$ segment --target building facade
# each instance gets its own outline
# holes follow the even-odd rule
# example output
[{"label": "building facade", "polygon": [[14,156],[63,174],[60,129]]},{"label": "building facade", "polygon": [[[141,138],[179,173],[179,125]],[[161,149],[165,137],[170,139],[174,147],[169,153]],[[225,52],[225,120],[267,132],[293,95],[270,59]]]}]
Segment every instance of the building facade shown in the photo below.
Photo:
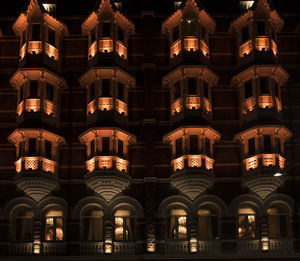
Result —
[{"label": "building facade", "polygon": [[55,1],[30,0],[23,3],[25,7],[0,17],[0,115],[1,119],[0,166],[0,260],[54,259],[63,260],[300,260],[300,157],[300,75],[300,11],[276,0],[233,1],[226,6],[215,1],[180,0],[170,1],[121,1],[105,0],[91,1],[84,7],[79,4]]}]

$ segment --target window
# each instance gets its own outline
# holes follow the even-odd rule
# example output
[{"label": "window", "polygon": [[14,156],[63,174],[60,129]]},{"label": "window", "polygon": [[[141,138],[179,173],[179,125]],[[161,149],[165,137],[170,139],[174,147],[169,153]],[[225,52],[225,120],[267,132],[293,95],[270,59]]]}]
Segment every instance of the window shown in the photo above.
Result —
[{"label": "window", "polygon": [[96,39],[96,28],[93,28],[90,33],[91,39],[91,45]]},{"label": "window", "polygon": [[82,240],[85,241],[103,241],[103,213],[99,208],[95,207],[90,207],[85,210],[82,214],[81,219],[81,230]]},{"label": "window", "polygon": [[205,81],[203,81],[203,95],[207,100],[209,98],[208,89],[208,83]]},{"label": "window", "polygon": [[110,23],[108,22],[103,22],[102,27],[103,28],[102,33],[102,37],[109,37],[111,36],[110,27]]},{"label": "window", "polygon": [[19,93],[19,104],[23,99],[23,93],[24,89],[23,86],[24,85],[20,86]]},{"label": "window", "polygon": [[109,152],[109,137],[102,137],[102,154],[107,154],[105,155],[109,154],[110,150]]},{"label": "window", "polygon": [[175,151],[176,157],[180,157],[182,154],[182,138],[177,138],[179,139],[176,139]]},{"label": "window", "polygon": [[36,80],[31,80],[30,83],[30,97],[38,97],[38,81]]},{"label": "window", "polygon": [[267,153],[271,153],[272,149],[271,148],[271,135],[266,135],[262,136],[264,137],[264,152]]},{"label": "window", "polygon": [[269,94],[268,78],[263,77],[261,78],[260,79],[260,94]]},{"label": "window", "polygon": [[249,80],[245,82],[244,85],[244,98],[247,99],[253,96],[252,87],[252,80]]},{"label": "window", "polygon": [[277,137],[275,137],[276,152],[280,154],[282,154],[281,145],[281,140]]},{"label": "window", "polygon": [[35,154],[36,150],[36,139],[34,138],[29,138],[28,154],[31,155]]},{"label": "window", "polygon": [[268,215],[269,233],[269,237],[272,238],[279,238],[286,237],[289,235],[288,234],[289,212],[287,208],[281,205],[277,204],[274,205],[267,210]]},{"label": "window", "polygon": [[22,141],[19,143],[19,147],[18,156],[19,157],[23,156],[25,147],[25,141]]},{"label": "window", "polygon": [[95,82],[93,82],[90,86],[89,98],[89,102],[91,102],[91,101],[95,100]]},{"label": "window", "polygon": [[209,156],[211,155],[211,151],[210,140],[209,139],[205,137],[205,154]]},{"label": "window", "polygon": [[172,40],[173,43],[177,41],[179,38],[179,28],[177,25],[175,28],[174,26],[173,33],[173,40],[172,38],[173,42]]},{"label": "window", "polygon": [[203,206],[205,207],[201,207],[198,211],[198,239],[201,240],[205,240],[218,239],[219,236],[218,231],[219,231],[218,226],[218,219],[219,217],[218,212],[214,207],[210,206]]},{"label": "window", "polygon": [[255,138],[252,138],[248,139],[248,155],[251,156],[255,155]]},{"label": "window", "polygon": [[249,40],[249,30],[248,26],[245,26],[242,30],[242,43],[243,43]]},{"label": "window", "polygon": [[40,40],[40,24],[32,24],[32,40]]},{"label": "window", "polygon": [[198,154],[198,135],[190,135],[190,153],[193,154]]},{"label": "window", "polygon": [[46,212],[45,217],[45,240],[48,241],[59,241],[63,240],[64,236],[63,216],[63,211],[58,208],[51,208]]},{"label": "window", "polygon": [[53,86],[48,83],[47,82],[46,89],[46,99],[52,102],[54,101],[54,90]]},{"label": "window", "polygon": [[197,94],[197,86],[196,82],[197,84],[196,78],[188,78],[188,93],[189,95],[193,95]]},{"label": "window", "polygon": [[206,30],[202,25],[200,28],[201,32],[200,30],[200,39],[201,39],[205,42],[207,42],[207,34]]},{"label": "window", "polygon": [[115,232],[114,235],[116,241],[131,241],[132,239],[133,232],[132,231],[133,226],[132,224],[133,222],[129,210],[121,209],[123,210],[118,210],[115,212],[114,219],[115,230],[113,231]]},{"label": "window", "polygon": [[275,80],[274,82],[274,93],[275,97],[279,98],[279,85]]},{"label": "window", "polygon": [[110,97],[110,80],[108,79],[102,79],[102,97]]},{"label": "window", "polygon": [[29,208],[25,207],[19,207],[13,211],[11,218],[12,230],[12,240],[16,242],[31,242],[33,239],[33,213]]},{"label": "window", "polygon": [[185,29],[186,27],[185,34],[187,36],[196,36],[196,26],[195,21],[187,20],[185,24]]},{"label": "window", "polygon": [[53,28],[48,28],[48,43],[52,45],[52,46],[56,46],[55,41],[55,30],[51,29]]},{"label": "window", "polygon": [[119,25],[118,30],[118,40],[123,43],[124,43],[124,32],[123,27],[122,29]]},{"label": "window", "polygon": [[241,239],[252,239],[256,238],[256,223],[255,212],[252,208],[248,207],[243,207],[238,209],[238,238]]},{"label": "window", "polygon": [[187,212],[183,209],[172,209],[170,213],[169,224],[169,239],[180,240],[185,240],[187,237]]},{"label": "window", "polygon": [[179,99],[181,95],[180,94],[180,81],[178,81],[174,83],[174,100],[178,99],[178,97]]},{"label": "window", "polygon": [[124,151],[123,153],[124,147],[124,142],[122,140],[118,139],[118,155],[119,157],[123,157],[124,155]]},{"label": "window", "polygon": [[264,21],[257,21],[257,36],[264,36],[266,35],[265,30],[265,25]]},{"label": "window", "polygon": [[95,154],[95,140],[91,140],[90,145],[90,157],[93,157]]},{"label": "window", "polygon": [[124,101],[124,84],[120,82],[118,82],[118,94],[117,98],[122,101]]},{"label": "window", "polygon": [[52,158],[52,145],[51,141],[47,140],[45,140],[45,154],[47,158]]},{"label": "window", "polygon": [[272,26],[271,29],[271,37],[275,42],[275,39],[276,33],[274,28]]}]

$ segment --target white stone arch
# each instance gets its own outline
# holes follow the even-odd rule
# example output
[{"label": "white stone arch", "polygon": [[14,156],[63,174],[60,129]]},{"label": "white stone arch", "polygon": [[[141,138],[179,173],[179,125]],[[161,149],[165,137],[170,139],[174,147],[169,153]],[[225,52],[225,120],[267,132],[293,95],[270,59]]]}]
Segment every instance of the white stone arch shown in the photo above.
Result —
[{"label": "white stone arch", "polygon": [[175,195],[167,198],[162,201],[158,208],[157,215],[160,217],[166,217],[167,214],[170,209],[175,207],[180,206],[184,208],[187,211],[188,215],[192,215],[190,214],[193,213],[193,204],[191,200],[186,197],[179,195]]},{"label": "white stone arch", "polygon": [[78,202],[77,203],[73,209],[71,216],[71,217],[76,219],[80,219],[82,212],[86,207],[93,206],[98,206],[103,212],[105,216],[109,214],[108,212],[107,214],[107,204],[105,200],[100,197],[96,196],[89,196],[82,199]]},{"label": "white stone arch", "polygon": [[134,217],[140,218],[144,217],[144,213],[142,205],[135,199],[131,197],[127,196],[118,196],[111,200],[107,207],[107,212],[110,217],[113,217],[114,213],[117,209],[122,208],[122,207],[130,209],[132,212]]},{"label": "white stone arch", "polygon": [[251,207],[256,211],[256,215],[259,217],[262,213],[262,211],[264,203],[257,195],[251,194],[243,194],[245,195],[241,195],[234,199],[229,206],[229,215],[232,216],[236,216],[238,210],[241,205],[249,205],[249,207]]},{"label": "white stone arch", "polygon": [[68,205],[67,201],[62,198],[58,197],[47,197],[43,199],[42,199],[39,204],[40,214],[43,215],[45,211],[46,210],[51,207],[56,206],[62,208],[64,215],[64,217],[68,217]]},{"label": "white stone arch", "polygon": [[30,208],[33,212],[35,217],[39,213],[36,202],[30,198],[24,197],[19,197],[14,199],[13,199],[6,204],[3,210],[3,218],[6,220],[10,220],[11,214],[16,208],[24,206]]},{"label": "white stone arch", "polygon": [[200,195],[193,203],[194,214],[196,217],[198,209],[202,206],[207,205],[211,205],[217,208],[219,211],[221,217],[228,216],[229,214],[228,208],[225,202],[220,198],[214,195]]}]

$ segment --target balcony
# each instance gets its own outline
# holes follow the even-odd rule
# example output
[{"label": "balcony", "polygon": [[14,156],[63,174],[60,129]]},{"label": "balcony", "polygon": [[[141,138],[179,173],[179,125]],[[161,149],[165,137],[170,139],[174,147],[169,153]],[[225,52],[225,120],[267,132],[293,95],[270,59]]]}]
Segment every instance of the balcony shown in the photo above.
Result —
[{"label": "balcony", "polygon": [[189,252],[189,242],[187,241],[169,241],[165,243],[165,253],[168,254],[188,254]]},{"label": "balcony", "polygon": [[237,249],[239,254],[248,255],[248,254],[257,255],[261,250],[261,245],[260,240],[258,240],[252,239],[254,240],[246,239],[241,239],[237,240]]},{"label": "balcony", "polygon": [[42,53],[42,41],[29,41],[28,44],[28,48],[27,52],[30,54],[38,54]]},{"label": "balcony", "polygon": [[188,95],[190,96],[186,97],[186,108],[191,110],[194,109],[200,109],[200,97],[195,95]]},{"label": "balcony", "polygon": [[194,52],[194,51],[198,51],[199,49],[198,38],[196,37],[188,37],[184,38],[184,47],[185,51]]},{"label": "balcony", "polygon": [[[254,40],[254,47],[257,51],[261,51],[262,52],[271,50],[274,55],[276,56],[278,51],[277,50],[277,46],[273,39],[269,39],[271,38],[264,36],[260,36],[262,37],[256,37]],[[240,45],[239,50],[239,55],[241,58],[246,56],[250,54],[253,50],[253,48],[252,39],[251,39]]]},{"label": "balcony", "polygon": [[96,156],[91,159],[87,161],[86,162],[87,171],[92,172],[96,169],[105,170],[109,170],[114,168],[118,170],[120,172],[127,173],[128,169],[128,165],[129,163],[127,160],[119,158],[120,157],[114,156]]},{"label": "balcony", "polygon": [[243,57],[248,55],[252,50],[252,40],[248,40],[239,47],[239,51],[240,57]]},{"label": "balcony", "polygon": [[173,43],[170,48],[170,58],[172,58],[176,56],[180,53],[182,48],[181,45],[181,40],[179,39]]},{"label": "balcony", "polygon": [[58,50],[57,48],[52,45],[48,43],[45,43],[45,52],[47,56],[56,61],[59,59]]},{"label": "balcony", "polygon": [[42,251],[40,251],[44,254],[49,255],[64,255],[66,250],[66,243],[61,241],[62,242],[42,242],[42,247],[41,245]]},{"label": "balcony", "polygon": [[100,97],[99,100],[98,109],[101,111],[109,111],[113,109],[113,98],[111,97]]},{"label": "balcony", "polygon": [[99,51],[102,53],[111,53],[113,50],[113,39],[107,38],[109,39],[103,39],[99,40]]},{"label": "balcony", "polygon": [[122,58],[126,60],[127,60],[127,49],[124,44],[117,40],[116,41],[116,53]]},{"label": "balcony", "polygon": [[136,243],[134,242],[115,242],[113,243],[114,247],[114,250],[113,250],[115,254],[126,255],[134,255],[136,252]]},{"label": "balcony", "polygon": [[49,172],[54,173],[55,171],[56,162],[46,158],[40,156],[36,156],[34,157],[22,157],[15,162],[16,170],[17,173],[21,173],[19,172],[29,170],[32,171],[41,170],[45,172]]},{"label": "balcony", "polygon": [[173,171],[179,171],[184,169],[185,168],[204,168],[207,170],[212,170],[213,168],[214,160],[203,154],[199,154],[201,155],[184,155],[176,159],[172,160]]},{"label": "balcony", "polygon": [[294,246],[293,248],[294,243],[292,239],[269,239],[269,249],[270,253],[275,253],[273,254],[279,253],[277,254],[287,253],[285,254],[293,253],[294,251]]},{"label": "balcony", "polygon": [[24,243],[9,243],[9,253],[12,255],[32,255],[33,253],[33,243],[31,242],[28,242]]},{"label": "balcony", "polygon": [[221,241],[219,240],[212,240],[206,241],[198,240],[198,253],[204,256],[213,256],[220,255],[222,252]]},{"label": "balcony", "polygon": [[88,50],[88,59],[90,60],[96,55],[97,49],[97,43],[95,40],[90,46]]},{"label": "balcony", "polygon": [[246,171],[253,170],[259,167],[279,166],[281,170],[282,169],[285,167],[285,158],[284,158],[279,154],[275,153],[273,154],[259,154],[249,158],[246,158],[244,161]]},{"label": "balcony", "polygon": [[81,254],[88,255],[92,255],[103,254],[104,252],[104,243],[102,242],[81,242],[80,245],[80,250]]},{"label": "balcony", "polygon": [[178,113],[182,111],[183,109],[183,102],[182,98],[179,98],[175,100],[176,101],[172,103],[171,108],[171,114],[173,115]]}]

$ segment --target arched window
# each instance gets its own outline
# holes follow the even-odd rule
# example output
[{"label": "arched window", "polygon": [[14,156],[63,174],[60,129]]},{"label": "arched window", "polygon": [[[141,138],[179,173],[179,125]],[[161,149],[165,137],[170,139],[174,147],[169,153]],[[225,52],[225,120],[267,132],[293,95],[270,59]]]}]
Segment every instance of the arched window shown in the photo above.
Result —
[{"label": "arched window", "polygon": [[248,207],[242,207],[238,209],[238,238],[241,239],[252,239],[256,238],[256,216],[255,218],[256,213],[252,208]]},{"label": "arched window", "polygon": [[63,212],[60,208],[56,207],[52,207],[46,211],[45,216],[45,240],[48,241],[60,241],[64,239],[64,225]]},{"label": "arched window", "polygon": [[286,207],[280,204],[273,204],[267,211],[268,215],[269,233],[269,237],[272,238],[276,238],[287,237],[289,233],[289,225],[288,227],[289,221],[289,215],[290,217],[289,211]]},{"label": "arched window", "polygon": [[19,207],[13,211],[11,216],[12,232],[12,241],[19,242],[29,242],[33,240],[33,212],[27,207]]},{"label": "arched window", "polygon": [[97,207],[87,207],[83,212],[81,216],[81,222],[82,240],[85,241],[103,241],[103,212]]},{"label": "arched window", "polygon": [[132,219],[130,210],[126,209],[120,209],[116,211],[114,215],[115,235],[115,240],[118,241],[132,241],[133,231],[133,217]]},{"label": "arched window", "polygon": [[210,205],[205,205],[198,210],[198,239],[203,240],[207,240],[218,239],[219,237],[219,211],[214,207]]},{"label": "arched window", "polygon": [[187,212],[183,209],[173,209],[170,211],[169,224],[169,239],[180,240],[186,240],[187,238]]}]

